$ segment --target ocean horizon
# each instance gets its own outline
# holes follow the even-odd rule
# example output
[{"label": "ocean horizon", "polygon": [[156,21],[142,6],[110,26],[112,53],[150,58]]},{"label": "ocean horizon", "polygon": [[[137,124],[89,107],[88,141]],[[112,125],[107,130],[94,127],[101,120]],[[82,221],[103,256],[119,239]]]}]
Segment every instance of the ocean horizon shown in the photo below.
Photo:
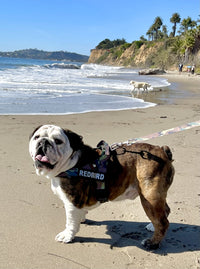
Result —
[{"label": "ocean horizon", "polygon": [[[131,109],[152,107],[157,103],[144,101],[142,97],[138,98],[133,98],[130,93],[132,88],[130,80],[142,81],[138,74],[138,70],[129,68],[110,66],[105,66],[94,64],[90,64],[74,62],[12,58],[0,57],[0,114],[72,114],[96,111],[109,111]],[[166,79],[153,76],[143,76],[142,80],[151,84],[150,92],[158,89],[167,90],[170,84]]]}]

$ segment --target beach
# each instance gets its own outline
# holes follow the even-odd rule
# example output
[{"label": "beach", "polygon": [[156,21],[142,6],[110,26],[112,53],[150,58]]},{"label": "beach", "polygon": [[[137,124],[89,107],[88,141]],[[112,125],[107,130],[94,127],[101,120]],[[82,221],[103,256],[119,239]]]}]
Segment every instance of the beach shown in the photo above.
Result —
[{"label": "beach", "polygon": [[[169,73],[161,76],[176,84],[182,94],[169,102],[152,107],[128,110],[62,115],[0,115],[0,128],[0,171],[1,177],[0,202],[0,235],[1,239],[0,248],[0,269],[34,269],[38,268],[61,269],[67,268],[74,269],[90,268],[95,269],[122,269],[129,268],[136,269],[155,268],[172,269],[187,268],[200,269],[200,219],[199,215],[200,181],[199,163],[200,159],[200,126],[163,136],[158,136],[145,142],[157,145],[168,145],[173,152],[174,166],[176,171],[173,184],[169,190],[167,200],[171,210],[169,217],[170,226],[165,238],[158,250],[151,252],[146,251],[141,245],[141,241],[152,234],[144,229],[149,221],[145,214],[139,199],[105,203],[88,213],[86,223],[82,224],[80,229],[73,243],[67,244],[57,243],[54,239],[57,233],[63,230],[65,225],[65,214],[62,202],[52,193],[49,181],[45,178],[36,175],[28,150],[29,136],[36,127],[42,124],[55,124],[74,131],[83,136],[84,142],[94,147],[102,139],[110,144],[144,136],[200,120],[200,80],[198,76],[192,76],[174,73]],[[155,95],[160,93],[150,93]]]}]

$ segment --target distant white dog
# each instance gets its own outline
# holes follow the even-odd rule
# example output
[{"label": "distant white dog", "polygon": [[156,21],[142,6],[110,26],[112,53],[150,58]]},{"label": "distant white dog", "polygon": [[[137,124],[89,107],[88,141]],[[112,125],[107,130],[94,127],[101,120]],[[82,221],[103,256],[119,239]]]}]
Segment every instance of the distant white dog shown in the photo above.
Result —
[{"label": "distant white dog", "polygon": [[139,82],[131,80],[130,83],[134,87],[132,91],[135,91],[136,87],[139,91],[140,88],[143,88],[144,91],[147,91],[147,88],[150,87],[151,87],[151,85],[145,82]]}]

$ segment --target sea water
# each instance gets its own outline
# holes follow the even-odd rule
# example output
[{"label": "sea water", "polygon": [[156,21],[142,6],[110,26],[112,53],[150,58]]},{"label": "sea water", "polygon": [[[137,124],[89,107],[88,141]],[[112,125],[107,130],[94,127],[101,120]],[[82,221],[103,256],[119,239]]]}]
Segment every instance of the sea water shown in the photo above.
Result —
[{"label": "sea water", "polygon": [[[132,88],[130,84],[130,80],[141,81],[137,70],[120,67],[106,66],[91,64],[69,62],[12,58],[0,57],[0,114],[67,114],[80,113],[92,111],[105,111],[144,108],[156,105],[138,98],[133,98],[130,93]],[[160,88],[164,88],[170,84],[163,78],[144,76],[141,80],[147,82],[152,85],[151,89]]]}]

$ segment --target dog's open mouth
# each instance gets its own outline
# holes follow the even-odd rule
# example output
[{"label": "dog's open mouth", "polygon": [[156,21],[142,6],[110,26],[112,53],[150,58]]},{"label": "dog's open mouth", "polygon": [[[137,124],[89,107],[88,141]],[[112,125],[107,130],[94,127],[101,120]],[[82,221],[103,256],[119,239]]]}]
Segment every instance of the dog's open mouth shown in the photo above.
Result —
[{"label": "dog's open mouth", "polygon": [[37,168],[40,168],[45,167],[51,169],[53,169],[55,167],[55,163],[54,165],[51,164],[49,159],[44,153],[42,149],[43,148],[40,148],[37,153],[35,157],[35,164]]}]

